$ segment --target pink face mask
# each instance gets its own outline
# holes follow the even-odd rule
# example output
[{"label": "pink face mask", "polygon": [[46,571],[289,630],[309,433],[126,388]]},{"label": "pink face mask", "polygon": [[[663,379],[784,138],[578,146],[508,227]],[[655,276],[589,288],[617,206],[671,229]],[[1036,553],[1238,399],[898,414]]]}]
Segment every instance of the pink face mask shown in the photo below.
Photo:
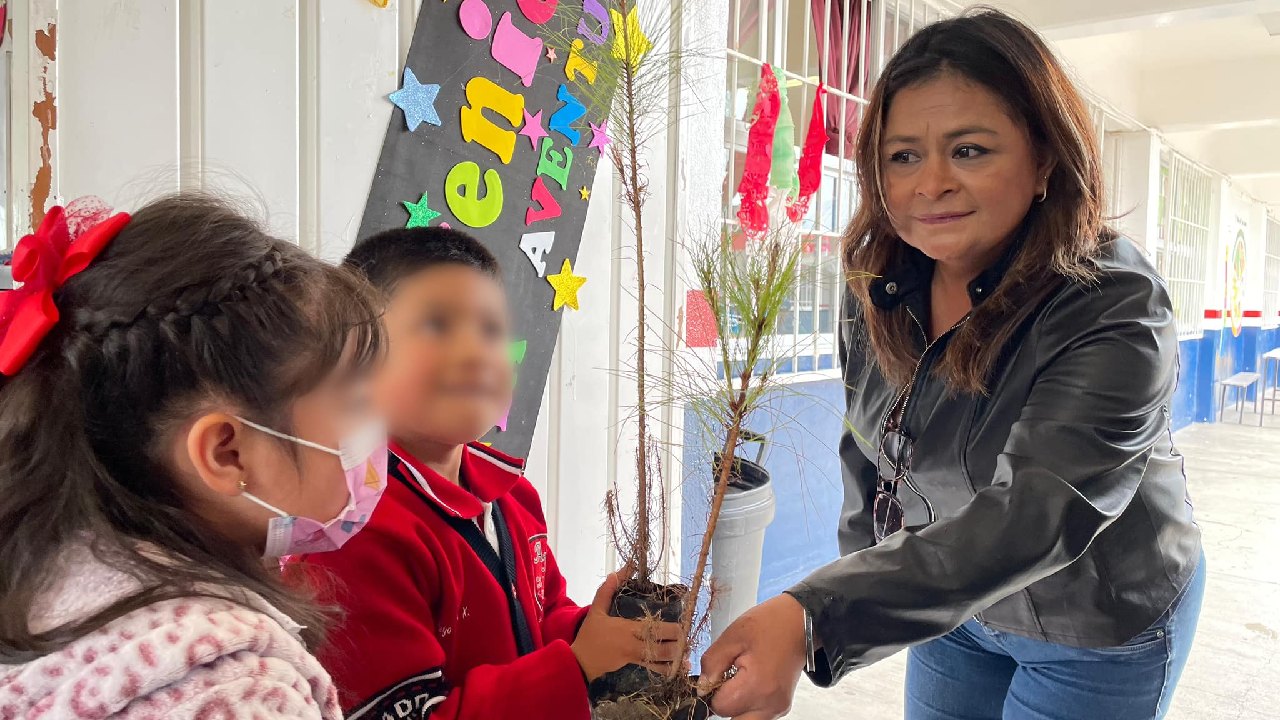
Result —
[{"label": "pink face mask", "polygon": [[388,443],[385,428],[380,421],[372,421],[340,442],[337,450],[282,433],[241,418],[236,418],[248,426],[270,435],[338,456],[344,470],[350,495],[348,504],[338,516],[327,522],[288,514],[245,491],[245,497],[277,515],[269,523],[264,556],[270,558],[331,551],[338,549],[367,523],[387,485],[388,471]]}]

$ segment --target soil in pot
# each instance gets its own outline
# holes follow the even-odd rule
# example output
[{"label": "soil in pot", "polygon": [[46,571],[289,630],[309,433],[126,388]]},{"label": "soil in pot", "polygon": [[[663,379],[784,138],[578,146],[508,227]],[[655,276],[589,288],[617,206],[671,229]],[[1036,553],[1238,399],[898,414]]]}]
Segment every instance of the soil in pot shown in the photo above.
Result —
[{"label": "soil in pot", "polygon": [[709,705],[697,695],[697,676],[692,676],[671,681],[663,680],[639,694],[601,702],[594,707],[593,720],[708,720],[711,714]]},{"label": "soil in pot", "polygon": [[[650,582],[633,580],[624,584],[615,596],[610,609],[610,615],[632,620],[653,619],[662,622],[679,622],[684,599],[689,589],[682,585],[660,585]],[[666,681],[664,677],[637,665],[629,665],[617,671],[605,675],[591,683],[589,690],[590,699],[597,704],[642,694]]]},{"label": "soil in pot", "polygon": [[[686,676],[672,680],[639,666],[632,665],[598,679],[589,688],[596,720],[706,720],[710,715],[710,708],[697,694],[697,678]],[[679,622],[688,588],[682,585],[665,585],[633,580],[623,585],[614,599],[610,609],[610,615],[635,620],[650,618],[662,622]]]},{"label": "soil in pot", "polygon": [[[729,488],[743,492],[764,486],[770,482],[770,474],[764,467],[755,462],[734,455],[733,465],[730,469]],[[719,479],[723,454],[716,451],[713,455],[713,479]]]}]

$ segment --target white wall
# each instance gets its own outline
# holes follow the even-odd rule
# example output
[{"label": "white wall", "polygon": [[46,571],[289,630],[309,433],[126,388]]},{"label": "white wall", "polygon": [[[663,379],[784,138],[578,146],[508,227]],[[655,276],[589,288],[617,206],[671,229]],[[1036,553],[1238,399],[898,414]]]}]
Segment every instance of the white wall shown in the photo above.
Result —
[{"label": "white wall", "polygon": [[[386,9],[359,0],[9,0],[12,34],[6,49],[12,56],[8,214],[10,239],[29,232],[34,182],[48,152],[51,181],[44,207],[91,193],[125,209],[179,188],[209,187],[260,196],[270,228],[331,260],[340,258],[352,245],[392,107],[384,97],[395,89],[420,0],[391,0]],[[631,479],[632,453],[624,421],[634,401],[617,371],[630,359],[628,328],[634,325],[633,277],[623,224],[611,199],[617,195],[611,173],[599,172],[576,271],[589,279],[581,294],[582,311],[566,313],[529,464],[529,477],[544,495],[553,542],[575,598],[586,601],[613,558],[607,547],[602,501],[609,483]],[[648,160],[655,194],[647,215],[651,313],[670,345],[675,345],[683,301],[675,210],[696,202],[689,186],[712,188],[710,205],[717,213],[723,160],[713,158],[723,111],[723,62],[702,77],[698,111],[681,120],[681,132],[704,139],[693,163],[679,160],[675,135],[659,137]],[[728,2],[718,0],[707,14],[688,24],[704,37],[720,37]],[[47,86],[57,107],[57,125],[47,139],[31,111]],[[674,408],[660,415],[659,442],[676,449],[681,435],[680,411]],[[664,459],[673,492],[679,478],[678,451],[669,449]],[[46,57],[36,43],[36,32],[56,33],[56,51]]]},{"label": "white wall", "polygon": [[1247,258],[1245,274],[1246,287],[1245,298],[1245,309],[1251,311],[1261,311],[1263,307],[1265,282],[1266,228],[1267,221],[1266,206],[1258,202],[1249,201],[1248,225],[1246,229],[1247,245]]}]

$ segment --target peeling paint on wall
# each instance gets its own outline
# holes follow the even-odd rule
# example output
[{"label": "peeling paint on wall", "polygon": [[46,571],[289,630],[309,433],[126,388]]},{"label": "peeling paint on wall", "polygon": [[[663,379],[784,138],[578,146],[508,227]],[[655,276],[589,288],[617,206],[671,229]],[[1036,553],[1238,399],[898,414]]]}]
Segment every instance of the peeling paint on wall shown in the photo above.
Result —
[{"label": "peeling paint on wall", "polygon": [[56,25],[50,24],[46,30],[37,30],[35,34],[35,45],[40,54],[48,60],[52,61],[56,60]]},{"label": "peeling paint on wall", "polygon": [[48,67],[56,58],[56,25],[51,23],[45,30],[37,30],[34,40],[35,46],[44,59],[41,79],[42,91],[41,96],[32,104],[32,115],[40,125],[41,131],[40,158],[41,162],[33,183],[30,196],[31,204],[31,228],[38,227],[43,218],[52,187],[52,155],[51,132],[57,128],[57,109],[56,100],[49,86]]}]

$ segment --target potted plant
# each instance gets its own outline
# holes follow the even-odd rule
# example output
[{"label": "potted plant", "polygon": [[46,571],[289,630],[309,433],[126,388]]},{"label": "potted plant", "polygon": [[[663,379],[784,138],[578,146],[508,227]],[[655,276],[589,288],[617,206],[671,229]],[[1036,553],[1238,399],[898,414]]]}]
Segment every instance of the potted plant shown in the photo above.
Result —
[{"label": "potted plant", "polygon": [[[671,348],[658,348],[646,303],[645,206],[649,193],[645,164],[646,144],[668,124],[669,88],[694,50],[672,41],[673,18],[638,6],[636,0],[589,1],[607,10],[612,20],[611,48],[573,81],[575,93],[592,117],[607,121],[610,142],[606,154],[616,175],[634,253],[637,311],[632,336],[636,361],[628,374],[636,383],[634,474],[626,491],[613,487],[605,502],[614,546],[635,574],[615,596],[611,612],[622,617],[680,623],[683,630],[682,663],[666,678],[634,665],[600,679],[591,687],[597,717],[603,720],[701,719],[709,715],[708,706],[697,696],[697,680],[684,671],[706,616],[697,612],[699,594],[708,588],[711,543],[730,483],[744,472],[736,450],[752,437],[744,424],[763,404],[773,383],[773,344],[778,318],[795,287],[800,247],[798,236],[786,225],[751,238],[744,251],[735,251],[722,223],[686,243],[692,269],[692,284],[705,298],[718,335],[717,348],[723,373],[678,358]],[[693,408],[700,424],[716,437],[720,456],[736,461],[715,463],[707,525],[700,538],[697,563],[688,585],[659,583],[657,554],[664,543],[670,506],[652,423],[655,410],[673,401]],[[654,349],[670,352],[679,368],[665,377],[651,372],[645,361]],[[546,42],[564,53],[580,52],[582,40],[569,32],[550,36]],[[679,6],[661,10],[679,15]]]}]

